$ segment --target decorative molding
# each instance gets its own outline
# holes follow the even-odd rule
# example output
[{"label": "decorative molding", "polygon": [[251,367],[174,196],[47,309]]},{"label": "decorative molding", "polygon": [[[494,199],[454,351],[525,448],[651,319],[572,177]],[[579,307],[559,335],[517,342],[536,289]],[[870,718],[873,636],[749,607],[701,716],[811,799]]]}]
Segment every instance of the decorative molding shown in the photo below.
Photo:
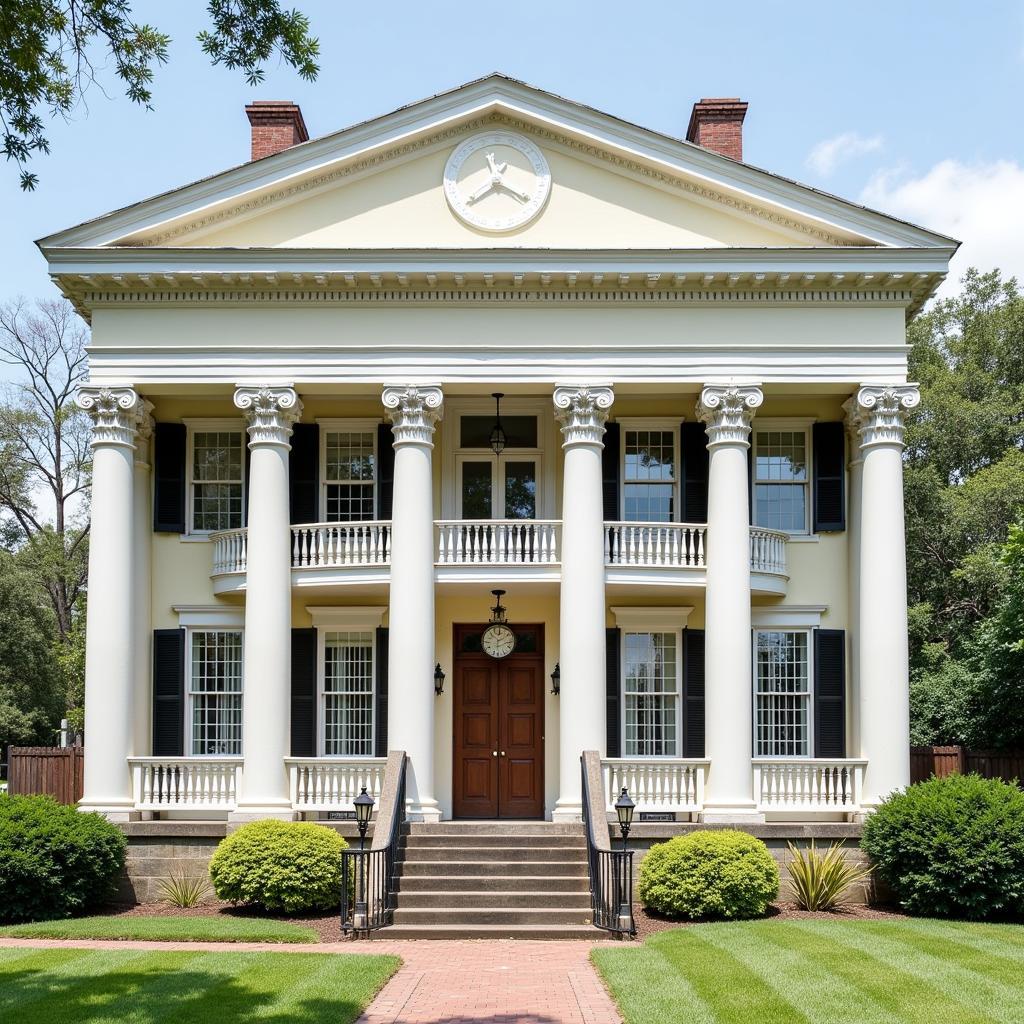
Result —
[{"label": "decorative molding", "polygon": [[705,424],[709,438],[708,447],[726,444],[748,446],[751,423],[757,408],[763,403],[764,397],[761,387],[754,385],[712,385],[704,386],[696,407],[696,418]]},{"label": "decorative molding", "polygon": [[602,384],[584,385],[556,385],[553,396],[556,418],[560,424],[564,439],[563,448],[581,444],[602,445],[605,431],[605,423],[614,400],[614,393],[611,386]]},{"label": "decorative molding", "polygon": [[91,446],[95,448],[104,445],[119,445],[134,448],[139,417],[138,408],[141,398],[131,386],[95,386],[84,384],[78,388],[76,395],[76,405],[89,414],[93,422]]},{"label": "decorative molding", "polygon": [[135,411],[135,428],[136,432],[135,455],[135,466],[140,469],[149,469],[149,457],[150,443],[155,423],[151,412],[155,407],[153,403],[145,399],[140,399]]},{"label": "decorative molding", "polygon": [[333,628],[346,629],[346,628],[370,630],[380,626],[388,610],[387,606],[307,606],[306,611],[310,614],[313,627],[318,629]]},{"label": "decorative molding", "polygon": [[404,386],[388,386],[383,389],[382,398],[387,417],[393,426],[394,445],[417,444],[432,447],[435,425],[443,417],[443,393],[438,385],[408,385]]},{"label": "decorative molding", "polygon": [[290,448],[289,442],[294,422],[300,418],[303,406],[294,388],[275,386],[243,386],[236,389],[233,402],[245,415],[248,426],[250,448],[260,445],[283,445]]},{"label": "decorative molding", "polygon": [[244,607],[232,607],[225,605],[200,605],[178,605],[172,606],[172,610],[177,614],[179,626],[188,628],[195,627],[240,629],[244,627],[245,611]]},{"label": "decorative molding", "polygon": [[686,628],[687,622],[693,608],[688,606],[662,607],[611,606],[610,610],[614,616],[617,627],[632,630],[661,630],[666,629],[677,630]]},{"label": "decorative molding", "polygon": [[865,385],[842,406],[846,412],[848,428],[854,436],[858,436],[860,449],[878,445],[903,445],[906,414],[920,404],[920,393],[916,384],[899,385]]},{"label": "decorative molding", "polygon": [[758,606],[751,607],[751,624],[754,629],[785,628],[820,628],[821,617],[828,611],[828,605],[788,605]]}]

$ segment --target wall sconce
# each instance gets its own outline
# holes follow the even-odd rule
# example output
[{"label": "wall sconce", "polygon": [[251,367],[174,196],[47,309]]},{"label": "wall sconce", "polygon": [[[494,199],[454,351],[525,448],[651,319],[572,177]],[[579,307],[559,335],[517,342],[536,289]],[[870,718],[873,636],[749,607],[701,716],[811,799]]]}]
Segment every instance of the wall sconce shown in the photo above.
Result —
[{"label": "wall sconce", "polygon": [[552,688],[550,692],[554,695],[560,695],[560,663],[556,663],[556,665],[550,676],[552,684]]},{"label": "wall sconce", "polygon": [[436,663],[433,675],[434,683],[435,695],[440,696],[443,692],[443,687],[446,676],[439,663]]}]

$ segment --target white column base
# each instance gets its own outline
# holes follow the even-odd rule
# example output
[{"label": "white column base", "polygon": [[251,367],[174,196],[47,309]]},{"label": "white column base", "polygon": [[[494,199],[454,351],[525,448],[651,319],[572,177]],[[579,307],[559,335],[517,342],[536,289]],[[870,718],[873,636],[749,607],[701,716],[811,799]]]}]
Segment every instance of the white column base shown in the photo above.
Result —
[{"label": "white column base", "polygon": [[113,823],[137,821],[141,819],[141,812],[135,809],[133,802],[109,801],[87,801],[83,800],[78,803],[77,810],[83,813],[99,813]]},{"label": "white column base", "polygon": [[579,823],[583,820],[582,803],[570,800],[563,802],[557,801],[552,813],[552,821],[558,823]]},{"label": "white column base", "polygon": [[435,824],[441,822],[442,814],[439,804],[434,800],[427,800],[420,802],[407,801],[406,814],[408,821]]}]

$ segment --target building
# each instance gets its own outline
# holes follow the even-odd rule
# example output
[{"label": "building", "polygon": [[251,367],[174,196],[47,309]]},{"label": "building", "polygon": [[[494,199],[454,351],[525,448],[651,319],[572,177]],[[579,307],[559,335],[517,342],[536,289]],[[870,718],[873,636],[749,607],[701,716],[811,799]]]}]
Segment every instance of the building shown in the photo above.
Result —
[{"label": "building", "polygon": [[252,161],[42,240],[52,276],[93,327],[89,379],[78,400],[95,422],[88,635],[85,806],[118,818],[322,817],[347,810],[362,784],[377,794],[388,749],[407,751],[412,818],[579,818],[581,751],[601,751],[608,797],[625,784],[645,815],[699,821],[854,820],[909,779],[906,602],[901,456],[904,414],[920,400],[906,376],[905,323],[944,279],[955,241],[742,163],[743,102],[723,98],[695,103],[685,141],[667,137],[497,75],[312,141],[293,103],[252,103]]}]

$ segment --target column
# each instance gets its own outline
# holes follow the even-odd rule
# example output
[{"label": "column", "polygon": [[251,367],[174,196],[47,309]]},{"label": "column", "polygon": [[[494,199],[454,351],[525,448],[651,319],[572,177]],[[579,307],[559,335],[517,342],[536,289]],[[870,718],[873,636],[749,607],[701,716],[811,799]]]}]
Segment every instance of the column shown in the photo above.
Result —
[{"label": "column", "polygon": [[[857,639],[859,635],[861,512],[862,473],[863,465],[859,432],[849,414],[847,418],[847,432],[849,456],[848,489],[847,505],[848,513],[848,555],[847,560],[849,601],[848,605],[849,643],[849,701],[847,715],[848,737],[847,749],[852,756],[860,749],[859,678],[859,656]],[[848,413],[851,400],[844,405]]]},{"label": "column", "polygon": [[750,425],[756,409],[763,403],[763,394],[758,386],[708,385],[702,390],[695,413],[707,427],[709,456],[709,480],[705,626],[706,725],[705,746],[710,765],[704,815],[705,821],[749,821],[758,818],[753,792],[752,744],[753,740],[751,603],[750,598],[750,525],[748,456]]},{"label": "column", "polygon": [[391,577],[389,602],[388,731],[390,749],[405,750],[410,760],[407,781],[407,808],[412,820],[439,821],[441,812],[434,795],[434,694],[432,673],[435,661],[433,482],[432,467],[433,436],[436,424],[441,418],[443,397],[439,386],[390,386],[383,389],[382,400],[393,428],[395,454],[391,546]]},{"label": "column", "polygon": [[612,387],[602,385],[556,386],[554,393],[555,414],[563,432],[562,545],[560,602],[559,795],[552,815],[555,821],[580,821],[582,812],[580,756],[584,750],[606,750],[605,637],[606,613],[603,531],[602,460],[604,425],[614,399]]},{"label": "column", "polygon": [[152,403],[140,398],[134,459],[133,506],[133,538],[134,556],[133,577],[134,649],[134,685],[135,691],[133,756],[146,756],[151,752],[152,736],[152,677],[151,548],[152,541],[150,444],[153,431]]},{"label": "column", "polygon": [[247,569],[243,669],[243,751],[245,758],[235,820],[271,817],[290,819],[293,815],[284,760],[289,754],[290,740],[291,614],[291,535],[289,517],[289,456],[292,425],[301,416],[302,404],[292,387],[238,387],[233,402],[246,415],[251,455],[248,484]]},{"label": "column", "polygon": [[101,812],[111,819],[125,821],[136,817],[127,760],[134,744],[134,631],[133,468],[140,399],[132,387],[99,387],[84,385],[78,389],[76,402],[93,420],[91,448],[93,457],[87,630],[86,637],[84,795],[78,806],[83,810]]},{"label": "column", "polygon": [[846,405],[848,417],[860,441],[860,479],[858,631],[854,638],[859,684],[858,711],[861,757],[868,759],[860,805],[869,811],[891,792],[909,786],[909,706],[906,563],[902,458],[905,414],[921,402],[916,385],[865,386]]}]

